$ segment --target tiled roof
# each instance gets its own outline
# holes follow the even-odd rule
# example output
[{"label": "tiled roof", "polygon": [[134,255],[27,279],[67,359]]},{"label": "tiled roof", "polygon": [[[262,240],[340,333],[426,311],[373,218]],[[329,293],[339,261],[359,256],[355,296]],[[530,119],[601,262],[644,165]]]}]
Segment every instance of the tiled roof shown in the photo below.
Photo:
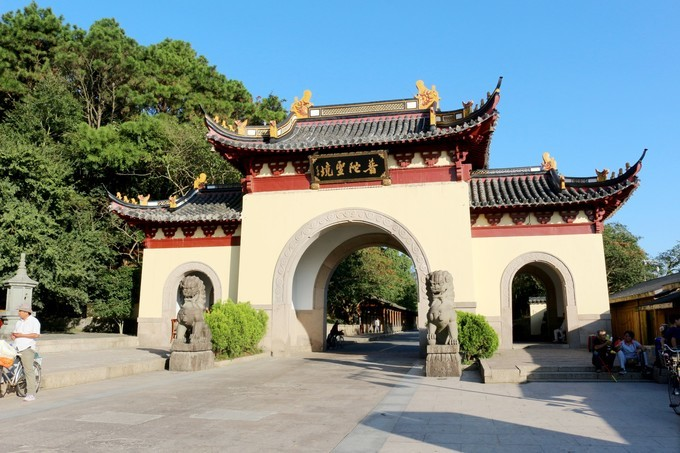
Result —
[{"label": "tiled roof", "polygon": [[127,203],[109,194],[111,201],[110,210],[133,224],[140,223],[152,225],[209,224],[217,224],[225,222],[241,220],[242,202],[242,190],[240,185],[209,185],[204,189],[194,190],[177,201],[177,207],[170,209],[168,201],[158,202],[150,202],[148,206]]},{"label": "tiled roof", "polygon": [[463,103],[463,109],[444,111],[438,110],[438,102],[423,101],[420,84],[418,94],[414,98],[363,103],[319,106],[311,105],[300,110],[292,108],[291,113],[283,122],[266,125],[248,126],[241,121],[230,124],[218,117],[210,118],[207,113],[204,118],[208,131],[206,137],[218,152],[245,175],[256,175],[265,163],[284,158],[294,162],[308,159],[311,154],[333,153],[348,150],[359,152],[387,149],[391,153],[406,152],[413,148],[423,151],[436,151],[444,149],[459,150],[461,158],[474,169],[488,167],[490,141],[499,116],[497,108],[500,98],[501,77],[495,89],[474,106],[472,101]]},{"label": "tiled roof", "polygon": [[[667,293],[664,288],[680,287],[680,273],[673,274],[654,279],[639,283],[619,292],[610,295],[610,301],[620,301],[631,300],[641,296],[659,291],[658,295],[662,296]],[[660,294],[663,290],[664,294]]]},{"label": "tiled roof", "polygon": [[[579,205],[587,205],[614,196],[627,198],[639,184],[636,174],[641,167],[640,161],[625,173],[613,179],[599,182],[594,178],[564,178],[565,189],[561,189],[561,177],[555,170],[545,171],[538,167],[526,167],[510,169],[484,170],[472,172],[470,183],[470,205],[472,210],[516,209],[569,207]],[[606,214],[610,215],[616,206],[611,206]]]},{"label": "tiled roof", "polygon": [[209,140],[229,147],[246,150],[264,150],[272,152],[303,151],[331,148],[355,147],[364,145],[375,146],[403,143],[414,143],[434,140],[438,138],[464,133],[495,117],[494,113],[486,113],[470,118],[454,126],[439,128],[430,124],[428,111],[404,114],[320,120],[312,119],[298,120],[292,132],[282,138],[266,140],[262,137],[258,140],[246,140],[207,119],[211,129],[207,135]]}]

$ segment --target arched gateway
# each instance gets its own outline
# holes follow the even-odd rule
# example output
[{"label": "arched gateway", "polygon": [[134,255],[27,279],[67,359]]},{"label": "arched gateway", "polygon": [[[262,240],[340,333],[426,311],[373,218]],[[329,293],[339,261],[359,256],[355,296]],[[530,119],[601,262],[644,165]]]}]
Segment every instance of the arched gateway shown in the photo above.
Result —
[{"label": "arched gateway", "polygon": [[262,346],[274,354],[324,349],[326,292],[333,270],[346,256],[364,246],[385,245],[407,254],[414,260],[419,286],[419,324],[422,346],[427,308],[424,277],[433,270],[447,270],[453,275],[457,309],[483,314],[500,335],[502,348],[513,347],[512,281],[519,272],[527,272],[547,283],[546,322],[551,330],[558,327],[557,313],[567,320],[569,346],[584,346],[588,334],[610,322],[602,240],[603,222],[622,205],[638,185],[642,159],[608,179],[605,174],[584,178],[569,178],[558,173],[556,161],[545,152],[540,165],[503,169],[488,169],[490,141],[497,122],[501,83],[478,106],[465,102],[463,110],[439,111],[438,93],[417,82],[418,92],[413,99],[313,107],[310,92],[294,103],[286,120],[266,126],[233,126],[206,116],[207,140],[244,175],[241,185],[211,185],[198,178],[193,191],[179,200],[130,202],[111,196],[111,210],[146,233],[138,323],[139,343],[149,346],[167,346],[178,284],[186,274],[199,274],[217,298],[245,301],[270,313],[270,326]]}]

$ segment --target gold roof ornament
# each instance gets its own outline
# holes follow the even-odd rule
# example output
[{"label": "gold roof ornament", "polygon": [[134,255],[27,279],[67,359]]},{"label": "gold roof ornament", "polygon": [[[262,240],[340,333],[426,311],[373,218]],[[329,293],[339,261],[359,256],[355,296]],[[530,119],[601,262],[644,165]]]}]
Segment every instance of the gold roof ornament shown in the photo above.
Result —
[{"label": "gold roof ornament", "polygon": [[148,194],[145,196],[139,194],[138,197],[140,205],[145,206],[147,206],[150,198],[150,194]]},{"label": "gold roof ornament", "polygon": [[246,128],[248,123],[248,119],[242,120],[244,121],[235,120],[235,124],[237,129],[237,133],[240,135],[245,135],[246,133]]},{"label": "gold roof ornament", "polygon": [[177,206],[177,205],[176,201],[177,197],[173,195],[174,196],[170,196],[168,200],[169,202],[169,207],[172,208],[176,208]]},{"label": "gold roof ornament", "polygon": [[544,152],[542,155],[542,167],[544,171],[557,170],[557,165],[556,160],[552,157],[550,156],[549,152]]},{"label": "gold roof ornament", "polygon": [[270,123],[269,133],[271,138],[278,138],[278,131],[277,124],[275,120],[271,120]]},{"label": "gold roof ornament", "polygon": [[597,180],[598,182],[602,182],[607,180],[607,175],[609,174],[609,170],[605,168],[602,171],[598,171],[596,168],[595,171],[597,176]]},{"label": "gold roof ornament", "polygon": [[204,188],[207,180],[207,176],[205,173],[201,173],[198,178],[195,179],[194,184],[194,189],[200,189]]},{"label": "gold roof ornament", "polygon": [[433,84],[431,89],[427,89],[427,88],[422,80],[418,80],[416,83],[416,87],[418,88],[418,92],[415,96],[419,103],[419,108],[424,109],[429,108],[434,105],[436,109],[436,105],[440,100],[439,95],[435,88]]},{"label": "gold roof ornament", "polygon": [[471,100],[470,100],[466,102],[462,102],[463,108],[464,109],[463,116],[467,116],[472,112],[472,108],[474,104],[475,103]]},{"label": "gold roof ornament", "polygon": [[436,126],[437,120],[436,113],[434,107],[430,107],[430,127]]},{"label": "gold roof ornament", "polygon": [[312,94],[311,90],[305,90],[302,99],[298,100],[296,96],[294,102],[291,107],[291,112],[299,118],[309,118],[309,107],[312,107],[314,105],[310,102]]}]

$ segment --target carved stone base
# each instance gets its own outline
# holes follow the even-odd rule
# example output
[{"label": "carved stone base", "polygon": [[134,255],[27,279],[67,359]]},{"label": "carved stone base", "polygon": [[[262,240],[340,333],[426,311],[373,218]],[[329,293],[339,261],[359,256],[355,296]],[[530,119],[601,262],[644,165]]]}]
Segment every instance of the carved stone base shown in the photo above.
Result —
[{"label": "carved stone base", "polygon": [[458,354],[460,346],[456,345],[427,345],[427,353],[425,374],[429,377],[460,377],[462,373],[460,355]]},{"label": "carved stone base", "polygon": [[208,351],[191,352],[175,351],[171,352],[169,363],[169,371],[200,371],[209,369],[214,367],[214,353],[210,350]]},{"label": "carved stone base", "polygon": [[189,343],[181,342],[183,341],[174,340],[171,347],[171,351],[190,352],[195,352],[212,351],[212,344],[209,338],[208,340],[198,341]]}]

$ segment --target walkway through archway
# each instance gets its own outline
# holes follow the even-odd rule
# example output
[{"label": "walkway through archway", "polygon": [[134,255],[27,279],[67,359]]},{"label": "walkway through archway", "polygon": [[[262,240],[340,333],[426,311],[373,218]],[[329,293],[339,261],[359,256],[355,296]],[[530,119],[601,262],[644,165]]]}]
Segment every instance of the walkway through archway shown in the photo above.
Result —
[{"label": "walkway through archway", "polygon": [[325,337],[325,305],[327,286],[333,271],[341,261],[353,251],[367,246],[384,245],[408,254],[413,261],[418,283],[420,344],[423,349],[425,344],[424,320],[427,307],[425,280],[429,267],[425,254],[414,235],[394,219],[376,211],[361,209],[346,209],[329,212],[317,217],[300,228],[287,243],[277,262],[273,289],[272,336],[272,353],[285,354],[292,351],[322,350]]},{"label": "walkway through archway", "polygon": [[[552,255],[538,252],[534,252],[517,257],[506,268],[501,279],[501,348],[507,349],[512,348],[515,341],[515,326],[513,312],[512,287],[514,278],[520,273],[527,272],[544,282],[546,289],[546,312],[549,318],[553,312],[555,317],[561,312],[566,319],[567,332],[578,329],[578,323],[573,279],[571,273],[564,263]],[[567,341],[571,347],[580,347],[579,335],[567,333]]]}]

